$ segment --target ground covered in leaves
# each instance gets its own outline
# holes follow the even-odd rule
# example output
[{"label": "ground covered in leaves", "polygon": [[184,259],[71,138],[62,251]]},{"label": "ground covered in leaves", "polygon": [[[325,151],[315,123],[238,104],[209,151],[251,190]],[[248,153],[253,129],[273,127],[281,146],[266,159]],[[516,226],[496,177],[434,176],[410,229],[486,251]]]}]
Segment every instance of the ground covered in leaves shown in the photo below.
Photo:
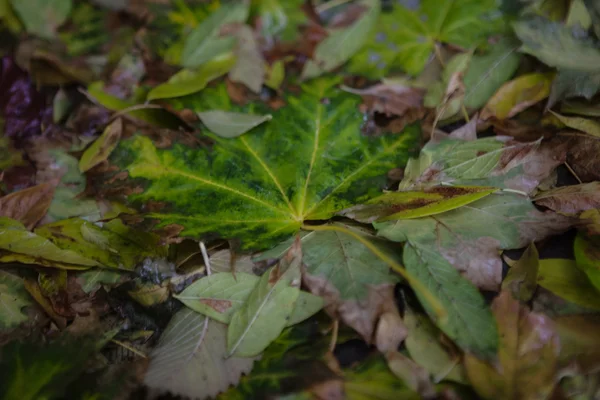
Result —
[{"label": "ground covered in leaves", "polygon": [[598,399],[600,391],[600,94],[600,3],[593,0],[129,0],[1,0],[0,135],[0,399],[134,399],[142,398],[295,399]]}]

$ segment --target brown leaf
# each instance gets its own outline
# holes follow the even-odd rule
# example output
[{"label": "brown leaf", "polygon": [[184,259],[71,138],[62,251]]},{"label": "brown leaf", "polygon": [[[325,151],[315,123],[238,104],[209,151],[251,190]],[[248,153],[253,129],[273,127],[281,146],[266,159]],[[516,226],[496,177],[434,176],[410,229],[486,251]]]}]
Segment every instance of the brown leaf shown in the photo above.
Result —
[{"label": "brown leaf", "polygon": [[0,198],[0,216],[8,217],[22,222],[28,229],[32,229],[44,216],[48,210],[54,196],[55,186],[52,182],[47,182],[23,190],[12,193]]},{"label": "brown leaf", "polygon": [[570,139],[568,142],[569,147],[567,155],[567,161],[569,165],[576,174],[579,179],[583,182],[600,181],[600,139],[593,137],[586,137],[578,136]]},{"label": "brown leaf", "polygon": [[567,214],[577,214],[584,211],[594,209],[600,209],[600,182],[591,182],[589,183],[560,187],[541,193],[534,198],[536,204],[544,206],[555,211]]},{"label": "brown leaf", "polygon": [[478,394],[487,399],[544,399],[549,396],[558,380],[557,372],[559,348],[559,340],[553,322],[546,316],[532,312],[514,300],[509,292],[502,292],[493,302],[492,307],[498,326],[500,341],[497,364],[491,365],[470,354],[465,354],[465,365],[468,376]]},{"label": "brown leaf", "polygon": [[376,112],[384,114],[387,116],[402,116],[410,111],[423,108],[423,99],[425,91],[421,88],[417,88],[391,83],[386,84],[379,84],[366,89],[356,89],[345,87],[343,88],[348,92],[362,96],[365,106],[370,113]]}]

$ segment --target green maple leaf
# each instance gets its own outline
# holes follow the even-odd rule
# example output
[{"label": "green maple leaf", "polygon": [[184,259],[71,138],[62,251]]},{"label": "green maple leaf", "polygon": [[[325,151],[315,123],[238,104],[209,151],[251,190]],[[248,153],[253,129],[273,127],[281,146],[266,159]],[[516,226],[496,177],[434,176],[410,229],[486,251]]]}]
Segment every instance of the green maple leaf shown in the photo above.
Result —
[{"label": "green maple leaf", "polygon": [[380,20],[376,25],[380,29],[375,29],[369,42],[352,60],[349,67],[350,72],[366,75],[373,78],[383,77],[391,70],[400,68],[411,74],[415,75],[421,72],[438,43],[445,43],[470,48],[477,45],[491,33],[498,31],[502,24],[495,0],[449,0],[441,2],[437,0],[424,0],[420,2],[401,2],[407,5],[396,5],[391,12],[381,14]]},{"label": "green maple leaf", "polygon": [[[177,141],[167,149],[158,149],[148,137],[136,136],[120,143],[110,161],[129,173],[126,184],[137,187],[128,199],[140,206],[150,201],[163,206],[148,213],[146,217],[158,221],[157,228],[176,228],[182,236],[198,238],[209,235],[239,240],[243,249],[266,248],[287,238],[299,230],[305,220],[327,220],[340,210],[379,194],[386,183],[386,173],[389,169],[404,165],[419,134],[419,128],[412,126],[399,136],[365,137],[359,132],[363,117],[357,108],[359,99],[336,88],[339,79],[321,78],[302,86],[302,92],[285,96],[286,105],[273,114],[272,120],[235,139],[222,138],[205,131],[215,142],[212,148],[193,148]],[[221,85],[175,102],[174,106],[198,111],[212,109],[264,113],[268,111],[257,104],[243,109],[231,105],[225,87]]]}]

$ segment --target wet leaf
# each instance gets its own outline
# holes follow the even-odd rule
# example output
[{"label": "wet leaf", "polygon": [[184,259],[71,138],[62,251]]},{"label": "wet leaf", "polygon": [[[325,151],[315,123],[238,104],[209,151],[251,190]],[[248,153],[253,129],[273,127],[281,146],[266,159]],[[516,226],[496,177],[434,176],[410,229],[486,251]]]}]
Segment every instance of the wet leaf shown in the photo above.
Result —
[{"label": "wet leaf", "polygon": [[302,258],[302,252],[299,238],[277,265],[266,271],[251,292],[243,306],[232,315],[227,334],[227,349],[228,355],[236,355],[246,357],[253,357],[259,354],[282,332],[294,310],[299,294]]},{"label": "wet leaf", "polygon": [[593,120],[579,117],[569,117],[561,115],[551,111],[554,116],[561,122],[568,127],[584,132],[592,136],[600,137],[600,123]]},{"label": "wet leaf", "polygon": [[72,8],[72,0],[11,0],[12,6],[16,13],[20,18],[28,32],[39,36],[45,39],[52,39],[56,34],[57,28],[65,22]]},{"label": "wet leaf", "polygon": [[153,258],[166,257],[167,246],[159,246],[159,238],[151,233],[137,231],[124,225],[121,221],[117,219],[104,223],[97,224],[80,219],[74,218],[59,221],[42,226],[36,230],[37,234],[47,239],[64,250],[80,255],[93,262],[95,266],[132,270],[148,257]]},{"label": "wet leaf", "polygon": [[[85,269],[99,264],[95,261],[70,250],[59,248],[49,240],[43,237],[29,231],[20,222],[4,217],[0,217],[0,249],[5,250],[10,253],[2,253],[0,256],[0,262],[6,262],[16,260],[24,263],[45,265],[44,261],[48,262],[52,265],[58,267],[65,267],[67,263],[71,269]],[[11,257],[11,253],[17,254]]]},{"label": "wet leaf", "polygon": [[272,119],[272,114],[260,115],[254,115],[223,111],[221,110],[211,110],[196,113],[203,123],[212,133],[224,138],[235,138],[249,131],[259,125]]},{"label": "wet leaf", "polygon": [[502,284],[502,289],[511,292],[515,298],[524,303],[530,301],[534,293],[537,286],[539,265],[539,257],[537,249],[534,244],[530,244],[521,257],[510,269]]},{"label": "wet leaf", "polygon": [[82,155],[79,161],[79,168],[80,172],[84,172],[107,160],[111,153],[118,144],[123,130],[123,124],[121,119],[117,119],[106,127],[102,135],[91,144]]},{"label": "wet leaf", "polygon": [[[342,321],[362,335],[366,342],[372,341],[376,323],[388,302],[393,303],[393,290],[398,278],[390,272],[387,264],[373,257],[368,249],[351,236],[340,232],[330,231],[313,231],[302,235],[303,260],[304,268],[303,282],[312,293],[324,298],[326,309],[335,316],[339,316]],[[384,242],[378,240],[364,230],[347,227],[376,244],[379,248],[395,259],[399,258],[394,252],[393,248]],[[269,251],[262,254],[261,259],[277,258],[291,247],[292,241],[287,241]]]},{"label": "wet leaf", "polygon": [[600,292],[590,281],[586,274],[578,268],[576,262],[572,260],[562,259],[545,259],[540,261],[539,265],[538,284],[542,287],[550,291],[558,296],[578,305],[596,310],[600,309]]},{"label": "wet leaf", "polygon": [[340,212],[340,214],[364,223],[381,222],[394,220],[420,218],[441,213],[452,210],[476,201],[489,195],[497,190],[496,188],[460,186],[428,187],[421,192],[411,191],[388,192],[367,202],[363,205],[354,206]]},{"label": "wet leaf", "polygon": [[583,184],[559,187],[538,194],[534,199],[535,203],[555,211],[567,214],[577,214],[587,210],[600,209],[600,182],[591,182]]},{"label": "wet leaf", "polygon": [[515,79],[504,84],[492,97],[485,106],[480,116],[484,120],[493,117],[501,120],[510,118],[529,107],[539,102],[549,96],[552,82],[554,74],[550,73],[545,74],[539,73],[531,73],[533,74],[522,75]]},{"label": "wet leaf", "polygon": [[249,358],[226,357],[226,325],[213,321],[189,309],[184,309],[175,314],[161,337],[157,346],[150,355],[150,364],[143,382],[149,387],[159,393],[171,392],[172,394],[202,399],[212,397],[228,388],[232,384],[237,384],[243,373],[247,373],[252,369],[255,359]]},{"label": "wet leaf", "polygon": [[218,10],[213,13],[190,33],[187,37],[185,41],[181,58],[182,65],[187,68],[195,68],[218,56],[222,55],[232,50],[236,42],[235,37],[231,36],[221,36],[221,32],[228,24],[243,23],[248,17],[249,7],[248,5],[249,1],[239,1],[226,3],[220,6]]},{"label": "wet leaf", "polygon": [[496,2],[487,0],[453,0],[444,2],[442,6],[436,0],[423,0],[419,2],[396,3],[391,13],[382,13],[367,44],[353,59],[349,67],[350,72],[374,78],[379,78],[386,75],[388,71],[400,68],[412,75],[416,75],[422,71],[437,45],[441,43],[456,45],[463,48],[472,48],[483,41],[490,33],[497,31],[500,25],[498,15],[494,15],[496,8]]},{"label": "wet leaf", "polygon": [[365,11],[358,20],[348,27],[342,28],[329,29],[327,37],[317,45],[312,58],[306,63],[302,72],[303,79],[310,79],[331,71],[347,62],[353,55],[359,51],[367,41],[370,33],[374,28],[380,13],[380,2],[375,0],[361,0],[358,4],[364,7]]},{"label": "wet leaf", "polygon": [[598,289],[600,289],[600,237],[596,236],[591,236],[589,237],[580,232],[575,239],[574,248],[575,258],[577,265],[588,277],[591,283]]},{"label": "wet leaf", "polygon": [[[147,218],[161,221],[157,227],[180,226],[182,237],[201,237],[209,233],[240,241],[242,247],[260,249],[276,244],[297,232],[304,220],[326,219],[360,199],[376,195],[385,184],[385,172],[405,163],[407,150],[414,144],[419,128],[409,126],[402,135],[367,138],[359,133],[362,116],[356,111],[357,97],[331,88],[338,81],[322,78],[305,85],[302,94],[285,97],[290,104],[275,112],[271,121],[236,139],[213,138],[217,143],[210,149],[193,149],[184,144],[176,143],[168,149],[157,149],[147,137],[137,136],[121,142],[110,160],[128,173],[128,178],[143,179],[144,192],[129,196],[130,201],[141,205],[150,200],[169,204],[169,208],[146,213]],[[213,91],[205,90],[200,101],[182,103],[187,109],[206,109],[203,102],[223,104],[222,109],[232,109],[221,85]],[[136,185],[130,180],[123,183]]]},{"label": "wet leaf", "polygon": [[517,46],[513,40],[505,38],[494,45],[487,54],[477,55],[473,55],[466,71],[463,79],[465,86],[464,106],[470,109],[477,109],[485,105],[487,102],[506,81],[510,79],[517,69],[521,58],[517,51]]},{"label": "wet leaf", "polygon": [[538,211],[528,198],[515,194],[506,193],[501,195],[492,195],[457,209],[433,216],[421,218],[374,224],[379,234],[391,240],[400,242],[407,241],[414,245],[427,250],[421,250],[426,256],[431,251],[435,251],[477,286],[491,290],[497,290],[501,280],[502,264],[498,254],[501,249],[513,249],[523,247],[532,242],[563,231],[569,228],[572,223],[571,219],[549,212],[545,213]]},{"label": "wet leaf", "polygon": [[495,299],[492,306],[498,325],[500,337],[500,346],[498,352],[498,366],[493,366],[481,361],[469,353],[465,355],[465,366],[470,380],[478,394],[487,399],[547,398],[558,380],[557,373],[557,358],[559,351],[558,336],[550,319],[543,315],[531,312],[514,300],[509,292],[504,292]]},{"label": "wet leaf", "polygon": [[32,229],[44,216],[50,207],[54,194],[55,187],[50,183],[43,183],[41,184],[0,197],[0,216],[11,218],[19,221],[24,224],[27,229]]},{"label": "wet leaf", "polygon": [[24,286],[23,280],[19,277],[4,271],[0,270],[0,331],[17,326],[28,319],[27,315],[22,308],[33,305],[33,301]]},{"label": "wet leaf", "polygon": [[183,96],[195,93],[205,88],[209,82],[227,73],[233,67],[236,60],[232,54],[228,53],[209,61],[195,69],[184,69],[173,75],[167,82],[157,86],[148,92],[147,99],[149,101]]},{"label": "wet leaf", "polygon": [[440,184],[448,184],[464,186],[486,186],[513,189],[530,193],[565,160],[565,147],[548,142],[537,141],[526,143],[517,142],[507,137],[498,136],[471,140],[462,140],[451,135],[440,140],[432,140],[423,147],[419,159],[410,160],[405,170],[405,177],[400,185],[400,189],[418,188],[423,185]]}]

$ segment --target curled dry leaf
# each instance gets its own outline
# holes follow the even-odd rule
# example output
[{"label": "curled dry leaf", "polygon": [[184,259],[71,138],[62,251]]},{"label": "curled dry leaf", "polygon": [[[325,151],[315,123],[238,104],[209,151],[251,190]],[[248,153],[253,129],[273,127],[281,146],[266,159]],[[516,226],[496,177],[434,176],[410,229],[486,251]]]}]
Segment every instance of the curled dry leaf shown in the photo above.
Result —
[{"label": "curled dry leaf", "polygon": [[53,200],[55,189],[55,183],[47,182],[9,194],[0,198],[0,216],[12,218],[23,223],[27,229],[32,229],[46,214]]},{"label": "curled dry leaf", "polygon": [[465,357],[465,365],[469,379],[479,395],[486,399],[519,399],[548,398],[559,378],[557,374],[559,347],[559,338],[552,321],[546,316],[532,312],[514,300],[509,292],[503,292],[493,301],[492,308],[499,328],[500,346],[498,352],[498,363],[494,365],[486,363],[467,353]]}]

